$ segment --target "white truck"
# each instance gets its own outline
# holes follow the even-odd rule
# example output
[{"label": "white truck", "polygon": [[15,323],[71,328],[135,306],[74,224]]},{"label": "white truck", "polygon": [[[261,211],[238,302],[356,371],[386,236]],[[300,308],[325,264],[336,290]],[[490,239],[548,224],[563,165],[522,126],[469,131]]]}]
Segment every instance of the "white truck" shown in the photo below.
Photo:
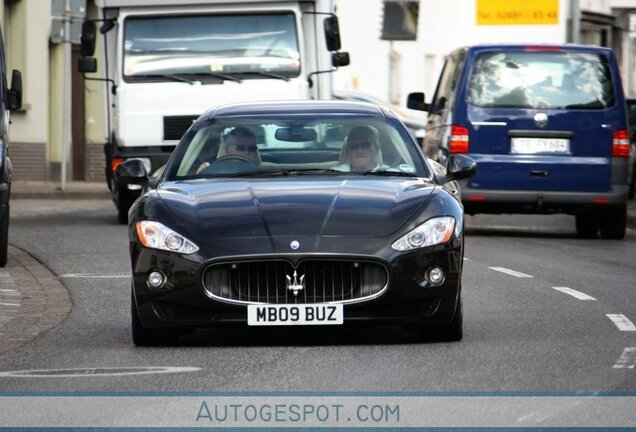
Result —
[{"label": "white truck", "polygon": [[129,207],[141,191],[116,182],[113,173],[119,163],[130,158],[142,158],[151,172],[164,165],[181,136],[198,116],[210,107],[224,103],[255,100],[332,99],[331,72],[349,63],[349,53],[340,52],[340,38],[337,18],[333,13],[333,0],[188,0],[178,1],[156,0],[95,0],[100,17],[83,23],[81,53],[78,68],[82,73],[94,73],[98,71],[95,50],[98,32],[103,35],[100,63],[104,65],[97,79],[103,80],[108,87],[104,103],[108,127],[105,138],[106,178],[117,208],[120,222],[125,224]]}]

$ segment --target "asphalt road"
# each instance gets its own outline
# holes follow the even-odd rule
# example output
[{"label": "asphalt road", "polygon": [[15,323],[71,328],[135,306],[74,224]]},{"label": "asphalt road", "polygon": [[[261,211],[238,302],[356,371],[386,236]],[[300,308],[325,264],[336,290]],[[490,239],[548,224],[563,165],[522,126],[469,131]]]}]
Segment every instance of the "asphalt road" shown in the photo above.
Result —
[{"label": "asphalt road", "polygon": [[[53,272],[68,290],[73,307],[65,321],[23,345],[0,356],[0,392],[131,391],[285,391],[480,392],[636,392],[636,328],[629,324],[636,322],[636,266],[636,232],[630,229],[624,241],[576,238],[572,216],[475,216],[467,218],[466,259],[463,279],[465,336],[460,343],[416,343],[413,333],[396,329],[311,329],[290,329],[278,331],[201,331],[182,339],[181,347],[137,348],[131,343],[129,325],[129,269],[126,227],[117,224],[115,210],[109,200],[23,200],[13,201],[10,244],[28,252]],[[164,373],[129,374],[130,368],[171,368]],[[42,370],[29,376],[29,370]]]}]

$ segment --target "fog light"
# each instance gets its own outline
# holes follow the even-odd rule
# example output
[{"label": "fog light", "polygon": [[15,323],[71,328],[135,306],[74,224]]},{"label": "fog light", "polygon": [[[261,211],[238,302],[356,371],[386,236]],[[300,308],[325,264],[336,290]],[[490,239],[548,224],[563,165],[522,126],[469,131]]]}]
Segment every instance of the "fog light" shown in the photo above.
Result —
[{"label": "fog light", "polygon": [[442,269],[438,267],[434,267],[430,269],[429,269],[426,277],[430,284],[434,286],[440,285],[444,282],[445,278],[445,275]]},{"label": "fog light", "polygon": [[152,271],[148,276],[147,282],[149,287],[151,288],[158,289],[162,287],[165,283],[166,282],[166,278],[165,276],[162,272],[158,271]]}]

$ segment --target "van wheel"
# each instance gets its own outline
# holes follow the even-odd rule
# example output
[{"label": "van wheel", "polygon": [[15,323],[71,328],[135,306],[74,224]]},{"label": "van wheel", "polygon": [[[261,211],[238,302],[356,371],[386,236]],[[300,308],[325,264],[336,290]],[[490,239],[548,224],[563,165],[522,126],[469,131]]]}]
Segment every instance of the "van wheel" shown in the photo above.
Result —
[{"label": "van wheel", "polygon": [[607,239],[614,239],[619,240],[624,238],[626,230],[627,208],[624,206],[616,208],[612,208],[606,212],[600,223],[601,237]]},{"label": "van wheel", "polygon": [[575,217],[576,231],[580,236],[589,237],[593,237],[598,233],[599,229],[599,221],[597,215],[593,214],[577,214]]},{"label": "van wheel", "polygon": [[0,219],[0,267],[5,267],[7,262],[8,252],[9,216],[10,212],[7,204],[6,210],[4,214]]}]

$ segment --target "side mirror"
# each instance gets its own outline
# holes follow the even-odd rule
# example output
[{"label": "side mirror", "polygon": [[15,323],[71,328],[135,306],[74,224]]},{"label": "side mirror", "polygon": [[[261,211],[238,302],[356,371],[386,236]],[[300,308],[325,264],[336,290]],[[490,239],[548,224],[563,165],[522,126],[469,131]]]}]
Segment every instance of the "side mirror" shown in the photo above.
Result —
[{"label": "side mirror", "polygon": [[81,44],[80,48],[80,52],[82,57],[92,57],[95,51],[96,31],[96,25],[94,21],[85,21],[82,25],[82,31],[80,39]]},{"label": "side mirror", "polygon": [[125,161],[118,165],[117,169],[115,171],[115,177],[116,181],[125,184],[142,184],[148,182],[148,173],[144,163],[141,159],[133,158]]},{"label": "side mirror", "polygon": [[78,71],[81,73],[93,73],[97,71],[97,62],[96,58],[92,57],[80,57],[78,60]]},{"label": "side mirror", "polygon": [[425,96],[423,92],[414,92],[407,95],[407,108],[417,110],[424,111],[428,111],[429,105],[425,103]]},{"label": "side mirror", "polygon": [[446,182],[453,180],[458,180],[468,178],[476,174],[477,168],[477,162],[468,156],[460,154],[452,154],[447,158],[446,167],[447,172],[446,177]]},{"label": "side mirror", "polygon": [[21,72],[18,70],[13,70],[12,73],[11,87],[10,87],[8,95],[8,110],[17,110],[21,108],[22,104],[22,81]]},{"label": "side mirror", "polygon": [[350,64],[350,57],[348,52],[335,52],[333,53],[332,54],[332,65],[335,67],[339,67],[346,66]]},{"label": "side mirror", "polygon": [[329,51],[336,51],[340,50],[341,46],[340,34],[338,20],[337,16],[332,15],[324,19],[324,27],[326,46]]}]

